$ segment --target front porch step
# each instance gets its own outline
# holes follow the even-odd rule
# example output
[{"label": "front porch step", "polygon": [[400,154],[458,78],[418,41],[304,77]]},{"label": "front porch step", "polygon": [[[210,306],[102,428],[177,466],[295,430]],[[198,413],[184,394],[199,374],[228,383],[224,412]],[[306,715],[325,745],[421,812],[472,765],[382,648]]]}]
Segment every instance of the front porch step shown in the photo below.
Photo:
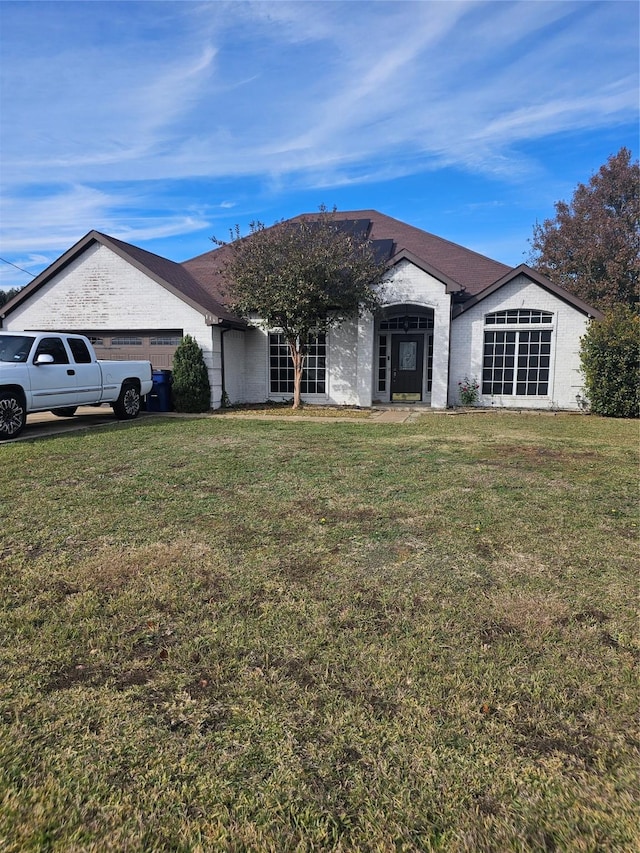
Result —
[{"label": "front porch step", "polygon": [[389,411],[424,412],[431,411],[432,407],[426,403],[374,403],[371,408],[375,411]]},{"label": "front porch step", "polygon": [[433,410],[428,405],[412,404],[413,405],[402,404],[392,404],[388,405],[376,405],[372,406],[372,414],[377,423],[408,423]]}]

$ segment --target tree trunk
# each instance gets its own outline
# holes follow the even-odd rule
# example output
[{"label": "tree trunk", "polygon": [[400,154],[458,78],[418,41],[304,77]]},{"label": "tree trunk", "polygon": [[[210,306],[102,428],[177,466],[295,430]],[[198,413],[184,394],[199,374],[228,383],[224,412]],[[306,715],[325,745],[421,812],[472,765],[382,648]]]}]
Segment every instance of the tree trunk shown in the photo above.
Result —
[{"label": "tree trunk", "polygon": [[301,407],[301,384],[305,355],[299,340],[297,339],[293,341],[289,341],[289,347],[294,369],[294,384],[293,409],[297,409]]}]

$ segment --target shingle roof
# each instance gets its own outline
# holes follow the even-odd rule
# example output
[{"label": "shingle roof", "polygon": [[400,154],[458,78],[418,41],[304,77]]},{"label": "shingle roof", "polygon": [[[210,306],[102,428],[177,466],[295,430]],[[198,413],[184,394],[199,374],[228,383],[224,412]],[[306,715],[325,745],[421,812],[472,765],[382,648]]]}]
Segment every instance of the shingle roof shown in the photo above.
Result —
[{"label": "shingle roof", "polygon": [[[441,272],[442,280],[453,283],[470,295],[475,295],[507,273],[510,267],[473,251],[373,210],[340,211],[335,215],[336,221],[347,222],[354,232],[365,233],[389,258],[392,265],[394,257],[401,257],[404,251],[423,263],[436,275]],[[224,265],[229,253],[222,247],[183,262],[183,266],[217,299],[224,301],[226,285]],[[315,214],[301,214],[293,220],[314,218]]]},{"label": "shingle roof", "polygon": [[510,267],[462,246],[375,211],[351,211],[350,216],[369,217],[372,223],[370,239],[393,239],[395,243],[395,255],[400,255],[404,249],[459,285],[469,294],[476,294],[508,272]]},{"label": "shingle roof", "polygon": [[[359,210],[335,213],[335,218],[346,229],[365,235],[373,244],[377,254],[391,265],[407,257],[444,282],[449,292],[462,291],[458,296],[472,303],[502,285],[513,272],[512,268],[452,242],[434,235],[373,210]],[[209,322],[220,322],[238,327],[245,325],[244,321],[231,313],[228,308],[228,282],[224,268],[231,255],[229,247],[223,246],[180,263],[172,261],[97,231],[91,231],[49,267],[0,310],[0,317],[5,316],[83,252],[93,241],[105,245],[206,316]],[[581,310],[594,311],[564,290],[561,295]],[[543,277],[533,274],[538,283],[547,282],[555,292],[562,290]],[[318,214],[302,214],[292,220],[312,219]],[[523,267],[517,270],[534,272]]]}]

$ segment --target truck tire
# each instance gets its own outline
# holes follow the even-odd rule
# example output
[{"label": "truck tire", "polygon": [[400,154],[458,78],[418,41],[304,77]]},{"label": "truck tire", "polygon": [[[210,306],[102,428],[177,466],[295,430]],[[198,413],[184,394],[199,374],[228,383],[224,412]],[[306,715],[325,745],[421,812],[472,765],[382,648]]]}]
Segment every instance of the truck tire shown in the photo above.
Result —
[{"label": "truck tire", "polygon": [[24,402],[20,394],[13,392],[0,392],[0,440],[5,440],[15,438],[22,432],[26,422],[26,410]]},{"label": "truck tire", "polygon": [[52,414],[58,417],[74,417],[77,407],[62,407],[62,408],[51,409]]},{"label": "truck tire", "polygon": [[141,398],[139,390],[137,386],[130,382],[125,382],[122,387],[119,397],[113,404],[113,410],[117,418],[121,420],[129,420],[137,417],[140,411],[141,405]]}]

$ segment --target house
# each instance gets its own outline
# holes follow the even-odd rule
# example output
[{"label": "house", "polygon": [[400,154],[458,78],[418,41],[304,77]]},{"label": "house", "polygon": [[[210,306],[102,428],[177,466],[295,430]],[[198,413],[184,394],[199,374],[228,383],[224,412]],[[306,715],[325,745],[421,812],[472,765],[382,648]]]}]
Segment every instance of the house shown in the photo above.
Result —
[{"label": "house", "polygon": [[[485,406],[576,409],[582,386],[578,345],[590,319],[601,313],[524,264],[513,268],[370,209],[335,214],[342,226],[362,232],[386,259],[388,270],[383,286],[383,307],[374,315],[356,318],[315,338],[307,357],[302,390],[306,402],[367,407],[375,403],[417,402],[442,409],[459,402],[459,383],[466,378],[479,380],[479,403]],[[7,330],[53,329],[87,334],[102,358],[148,358],[155,368],[169,368],[181,336],[188,333],[201,345],[209,371],[214,409],[223,402],[248,403],[292,398],[293,374],[285,342],[277,329],[269,330],[232,314],[225,302],[224,246],[178,264],[96,231],[89,232],[0,310],[0,324]]]}]

